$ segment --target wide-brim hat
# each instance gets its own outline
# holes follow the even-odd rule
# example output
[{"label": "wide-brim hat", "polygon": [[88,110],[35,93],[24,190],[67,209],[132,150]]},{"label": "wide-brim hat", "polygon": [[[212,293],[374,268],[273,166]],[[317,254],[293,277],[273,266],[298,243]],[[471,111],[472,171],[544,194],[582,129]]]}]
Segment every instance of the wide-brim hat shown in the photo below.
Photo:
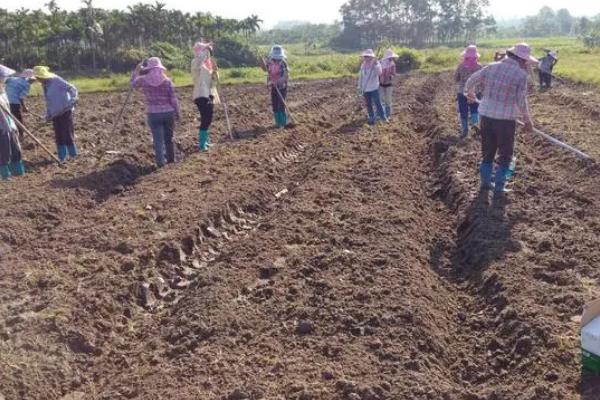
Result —
[{"label": "wide-brim hat", "polygon": [[272,47],[269,54],[269,58],[272,59],[277,60],[281,60],[286,59],[286,53],[283,47],[277,45]]},{"label": "wide-brim hat", "polygon": [[384,53],[383,59],[389,59],[398,58],[399,56],[391,49],[386,49]]},{"label": "wide-brim hat", "polygon": [[213,43],[209,42],[208,43],[200,41],[194,44],[193,49],[194,54],[198,55],[208,49],[213,50]]},{"label": "wide-brim hat", "polygon": [[55,74],[51,73],[49,67],[45,66],[35,66],[33,69],[33,73],[35,78],[40,79],[50,79],[56,76]]},{"label": "wide-brim hat", "polygon": [[361,55],[361,57],[376,57],[376,56],[373,50],[371,49],[366,49]]},{"label": "wide-brim hat", "polygon": [[550,51],[548,54],[548,55],[556,60],[558,60],[558,54],[554,51]]},{"label": "wide-brim hat", "polygon": [[466,47],[462,53],[462,56],[466,58],[480,58],[480,54],[478,51],[477,47],[474,45],[470,45]]},{"label": "wide-brim hat", "polygon": [[167,69],[163,66],[161,59],[157,57],[151,57],[146,60],[146,66],[142,69],[145,71],[149,71],[153,69],[160,69],[164,71]]},{"label": "wide-brim hat", "polygon": [[0,78],[4,79],[14,74],[15,74],[15,70],[0,64]]},{"label": "wide-brim hat", "polygon": [[520,43],[509,49],[507,49],[507,53],[510,53],[523,60],[529,62],[533,63],[537,63],[539,61],[531,55],[531,49],[529,45],[525,43]]}]

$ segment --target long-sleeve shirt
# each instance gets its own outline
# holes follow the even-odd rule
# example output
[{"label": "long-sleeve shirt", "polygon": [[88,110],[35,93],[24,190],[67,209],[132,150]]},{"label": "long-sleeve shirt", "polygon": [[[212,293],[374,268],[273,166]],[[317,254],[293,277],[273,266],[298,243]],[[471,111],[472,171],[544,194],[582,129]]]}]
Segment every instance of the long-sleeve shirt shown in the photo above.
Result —
[{"label": "long-sleeve shirt", "polygon": [[283,89],[287,88],[289,79],[289,73],[287,63],[283,61],[270,60],[266,65],[267,75],[268,73],[267,82],[269,86],[276,85],[278,89]]},{"label": "long-sleeve shirt", "polygon": [[462,94],[465,89],[465,85],[468,79],[476,72],[482,69],[483,67],[481,64],[477,63],[474,67],[470,68],[463,64],[462,62],[458,67],[455,73],[455,81],[457,85],[457,93]]},{"label": "long-sleeve shirt", "polygon": [[17,128],[15,123],[9,115],[2,110],[10,111],[9,101],[6,92],[2,91],[0,93],[0,103],[2,107],[0,107],[0,132],[4,132],[15,131]]},{"label": "long-sleeve shirt", "polygon": [[135,72],[134,72],[131,79],[131,87],[142,89],[146,100],[146,109],[148,114],[164,113],[169,112],[175,112],[176,117],[179,117],[180,113],[179,105],[171,79],[165,79],[159,86],[155,86],[147,82],[144,75],[140,76]]},{"label": "long-sleeve shirt", "polygon": [[52,119],[61,115],[73,109],[78,98],[78,92],[75,87],[60,77],[56,76],[49,79],[43,83],[43,88],[47,109],[46,116],[48,119]]},{"label": "long-sleeve shirt", "polygon": [[[388,87],[393,85],[393,79],[396,73],[396,65],[394,61],[390,59],[389,63],[382,62],[382,72],[380,76],[380,85],[383,87]],[[383,66],[387,64],[387,66]]]},{"label": "long-sleeve shirt", "polygon": [[196,57],[192,60],[191,67],[191,71],[193,82],[193,100],[200,98],[207,98],[211,95],[212,79],[212,72],[208,69],[204,63],[204,59]]},{"label": "long-sleeve shirt", "polygon": [[6,91],[10,104],[21,104],[28,95],[30,90],[31,86],[27,79],[20,77],[9,77],[6,82]]},{"label": "long-sleeve shirt", "polygon": [[556,61],[552,56],[548,55],[539,60],[539,69],[543,72],[548,73],[552,73],[555,63],[556,65]]},{"label": "long-sleeve shirt", "polygon": [[510,58],[507,58],[498,63],[490,64],[474,74],[469,78],[465,86],[465,93],[482,93],[482,99],[479,108],[479,113],[483,116],[494,119],[515,121],[522,116],[526,123],[531,121],[527,98],[527,72],[521,68],[518,62]]},{"label": "long-sleeve shirt", "polygon": [[372,66],[368,66],[363,63],[359,74],[359,78],[358,87],[361,92],[366,93],[375,91],[379,89],[380,83],[380,77],[382,73],[382,67],[380,62],[376,61]]}]

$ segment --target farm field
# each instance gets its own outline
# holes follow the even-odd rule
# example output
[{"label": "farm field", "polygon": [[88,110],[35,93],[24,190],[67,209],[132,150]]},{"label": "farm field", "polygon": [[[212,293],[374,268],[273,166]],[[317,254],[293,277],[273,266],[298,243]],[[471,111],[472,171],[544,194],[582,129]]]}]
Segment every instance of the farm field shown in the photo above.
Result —
[{"label": "farm field", "polygon": [[[125,92],[82,94],[76,114],[76,131],[82,156],[64,167],[54,165],[25,141],[28,175],[0,185],[0,399],[191,399],[504,400],[600,400],[600,378],[580,374],[579,319],[584,302],[600,297],[600,169],[597,163],[582,161],[531,134],[518,133],[518,172],[509,198],[496,199],[478,193],[479,140],[458,141],[452,77],[448,72],[428,74],[417,72],[401,76],[395,94],[395,115],[391,124],[368,127],[352,79],[344,78],[294,83],[288,103],[299,123],[285,131],[271,128],[268,91],[261,85],[239,85],[222,88],[229,104],[237,139],[229,141],[220,109],[213,130],[213,146],[207,154],[196,153],[196,112],[189,87],[178,91],[183,108],[182,123],[176,128],[178,163],[155,171],[151,138],[145,123],[141,96],[136,95],[119,133],[109,125]],[[595,87],[565,82],[549,92],[531,94],[532,113],[537,126],[600,159],[600,94]],[[48,146],[53,141],[49,126],[34,129]],[[31,109],[42,114],[41,98],[31,100]]]}]

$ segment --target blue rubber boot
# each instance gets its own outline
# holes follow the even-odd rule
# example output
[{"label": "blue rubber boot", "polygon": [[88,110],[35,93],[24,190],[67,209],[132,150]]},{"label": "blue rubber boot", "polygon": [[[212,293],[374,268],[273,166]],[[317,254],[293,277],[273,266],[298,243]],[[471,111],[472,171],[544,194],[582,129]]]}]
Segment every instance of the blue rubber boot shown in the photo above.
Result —
[{"label": "blue rubber boot", "polygon": [[474,126],[478,126],[480,122],[480,117],[478,113],[472,113],[470,119],[470,124]]},{"label": "blue rubber boot", "polygon": [[16,176],[23,176],[25,173],[25,169],[23,161],[18,161],[20,162],[12,163],[10,165],[10,171],[11,169],[13,175]]},{"label": "blue rubber boot", "polygon": [[506,179],[509,169],[505,167],[499,167],[496,169],[495,184],[494,190],[495,194],[499,194],[511,192],[511,190],[507,189],[506,186]]},{"label": "blue rubber boot", "polygon": [[209,151],[208,150],[208,144],[209,134],[208,130],[200,130],[199,135],[199,150],[203,152]]},{"label": "blue rubber boot", "polygon": [[288,117],[286,112],[281,112],[281,127],[282,129],[286,127],[288,124]]},{"label": "blue rubber boot", "polygon": [[75,158],[78,156],[78,152],[75,144],[67,146],[67,150],[69,157],[74,158]]},{"label": "blue rubber boot", "polygon": [[469,122],[468,118],[462,118],[461,116],[461,124],[462,128],[461,137],[463,138],[467,136],[468,136],[469,128]]},{"label": "blue rubber boot", "polygon": [[67,156],[68,152],[67,146],[62,145],[58,145],[57,148],[58,157],[61,163],[64,162]]},{"label": "blue rubber boot", "polygon": [[7,180],[11,177],[11,173],[10,169],[8,165],[3,165],[1,166],[0,167],[0,176],[2,180]]},{"label": "blue rubber boot", "polygon": [[492,173],[493,167],[492,163],[484,163],[482,162],[480,166],[480,181],[481,179],[480,186],[481,190],[490,190],[494,189],[494,185],[492,183]]},{"label": "blue rubber boot", "polygon": [[278,128],[280,125],[280,113],[278,112],[274,112],[274,118],[275,124]]}]

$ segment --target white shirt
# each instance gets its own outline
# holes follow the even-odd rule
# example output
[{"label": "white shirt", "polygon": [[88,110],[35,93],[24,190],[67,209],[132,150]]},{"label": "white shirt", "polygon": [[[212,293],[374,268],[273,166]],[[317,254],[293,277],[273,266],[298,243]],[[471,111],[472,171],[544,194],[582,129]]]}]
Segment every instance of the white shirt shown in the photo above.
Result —
[{"label": "white shirt", "polygon": [[360,91],[364,93],[376,91],[379,89],[380,83],[380,76],[382,73],[382,67],[380,62],[376,61],[372,67],[368,68],[363,64],[361,67],[359,78],[359,82],[358,86]]}]

